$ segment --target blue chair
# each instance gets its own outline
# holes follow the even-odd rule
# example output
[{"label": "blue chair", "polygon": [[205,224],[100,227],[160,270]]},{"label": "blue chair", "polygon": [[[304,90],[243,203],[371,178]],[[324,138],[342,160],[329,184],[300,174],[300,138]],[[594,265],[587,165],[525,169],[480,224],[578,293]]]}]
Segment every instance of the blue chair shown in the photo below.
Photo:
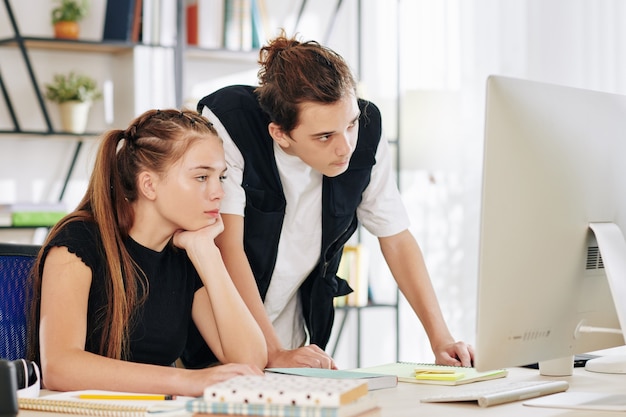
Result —
[{"label": "blue chair", "polygon": [[32,294],[28,285],[28,278],[39,250],[41,246],[30,244],[0,243],[0,358],[10,360],[25,358],[26,352],[27,324],[27,310]]}]

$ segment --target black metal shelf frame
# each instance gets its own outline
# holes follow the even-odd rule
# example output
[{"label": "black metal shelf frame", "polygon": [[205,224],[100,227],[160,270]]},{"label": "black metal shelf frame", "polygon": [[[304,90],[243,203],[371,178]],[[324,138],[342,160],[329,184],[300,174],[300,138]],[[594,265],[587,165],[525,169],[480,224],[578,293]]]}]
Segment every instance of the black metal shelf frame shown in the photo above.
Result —
[{"label": "black metal shelf frame", "polygon": [[132,44],[124,42],[109,42],[105,43],[94,41],[57,39],[36,37],[26,37],[22,35],[9,0],[4,0],[5,8],[14,36],[0,40],[0,47],[17,47],[26,69],[31,86],[36,97],[38,106],[45,123],[45,130],[26,130],[21,127],[14,107],[0,70],[0,89],[14,129],[0,129],[0,135],[56,136],[75,137],[77,140],[71,156],[70,163],[62,183],[62,188],[58,197],[58,201],[62,201],[82,148],[85,137],[96,136],[100,133],[86,133],[80,134],[55,130],[52,125],[51,119],[28,52],[28,47],[74,51],[99,51],[110,52],[119,51],[131,48]]}]

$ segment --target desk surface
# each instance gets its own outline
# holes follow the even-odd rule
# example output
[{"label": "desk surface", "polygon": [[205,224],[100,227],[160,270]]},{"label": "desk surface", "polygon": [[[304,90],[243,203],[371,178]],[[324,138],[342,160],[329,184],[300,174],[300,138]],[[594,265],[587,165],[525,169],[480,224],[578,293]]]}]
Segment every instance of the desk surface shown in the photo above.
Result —
[{"label": "desk surface", "polygon": [[[421,403],[419,399],[448,390],[469,386],[450,387],[418,384],[400,383],[397,388],[373,391],[382,410],[381,417],[448,416],[458,415],[469,416],[505,416],[509,417],[522,416],[539,416],[543,417],[552,416],[568,417],[615,416],[616,412],[609,412],[555,409],[523,406],[522,401],[482,408],[474,403]],[[546,377],[540,376],[537,370],[521,368],[510,368],[508,379],[513,381],[522,380],[566,380],[570,385],[569,392],[593,392],[618,393],[623,394],[626,383],[626,375],[616,375],[592,373],[577,367],[571,377]],[[480,382],[480,387],[485,387],[489,384],[498,384],[501,380],[496,380]]]},{"label": "desk surface", "polygon": [[[555,409],[523,406],[522,401],[482,408],[474,403],[421,403],[419,399],[456,388],[467,387],[468,385],[456,387],[406,383],[400,383],[394,388],[372,391],[372,395],[376,398],[381,409],[381,417],[448,416],[456,415],[489,417],[490,416],[531,416],[546,417],[550,416],[569,417],[578,417],[615,416],[622,413],[611,412]],[[582,368],[576,368],[573,375],[569,377],[548,377],[540,376],[537,370],[522,368],[510,368],[507,379],[511,381],[530,380],[566,380],[570,385],[569,392],[595,392],[623,394],[626,383],[626,374],[602,374],[589,372]],[[60,416],[60,414],[29,411],[20,411],[19,417],[49,417]],[[499,384],[503,379],[476,383],[483,387],[492,384]]]}]

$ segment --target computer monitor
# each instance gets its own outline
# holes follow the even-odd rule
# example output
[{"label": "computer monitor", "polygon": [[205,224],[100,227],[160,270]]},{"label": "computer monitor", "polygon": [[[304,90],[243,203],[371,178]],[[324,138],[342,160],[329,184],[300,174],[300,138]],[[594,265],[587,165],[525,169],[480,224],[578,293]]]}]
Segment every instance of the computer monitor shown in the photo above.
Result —
[{"label": "computer monitor", "polygon": [[490,76],[487,81],[479,255],[478,302],[475,366],[479,370],[518,366],[547,361],[571,357],[576,354],[623,345],[625,341],[620,329],[626,328],[626,248],[622,231],[626,231],[626,96],[599,92],[499,76]]}]

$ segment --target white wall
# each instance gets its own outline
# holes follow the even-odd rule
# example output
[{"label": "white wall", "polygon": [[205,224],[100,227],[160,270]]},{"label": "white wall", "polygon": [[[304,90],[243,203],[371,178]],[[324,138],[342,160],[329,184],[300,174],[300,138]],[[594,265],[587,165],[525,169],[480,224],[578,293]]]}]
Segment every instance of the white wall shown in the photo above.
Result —
[{"label": "white wall", "polygon": [[[622,24],[626,16],[626,3],[617,0],[441,0],[401,0],[404,17],[402,95],[402,152],[403,156],[402,191],[413,220],[412,230],[420,241],[443,311],[454,336],[472,343],[475,330],[477,268],[485,83],[488,74],[499,74],[622,94],[626,94],[626,64],[623,52],[626,48],[626,34]],[[420,325],[405,305],[402,326],[401,360],[430,360],[432,355]],[[431,33],[424,33],[423,27],[435,28]]]}]

